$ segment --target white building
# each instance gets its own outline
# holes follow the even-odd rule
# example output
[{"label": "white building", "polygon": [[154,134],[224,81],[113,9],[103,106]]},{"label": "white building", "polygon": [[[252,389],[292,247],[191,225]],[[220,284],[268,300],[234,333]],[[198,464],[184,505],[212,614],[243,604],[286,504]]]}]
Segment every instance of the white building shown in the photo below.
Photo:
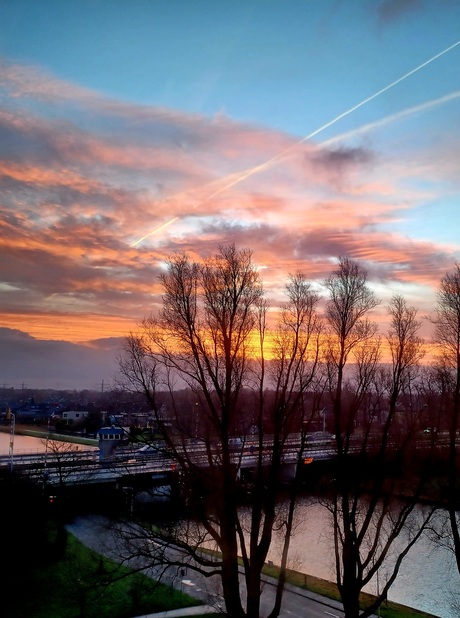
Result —
[{"label": "white building", "polygon": [[66,411],[62,413],[62,419],[64,419],[68,425],[71,420],[73,423],[84,420],[88,415],[88,411]]}]

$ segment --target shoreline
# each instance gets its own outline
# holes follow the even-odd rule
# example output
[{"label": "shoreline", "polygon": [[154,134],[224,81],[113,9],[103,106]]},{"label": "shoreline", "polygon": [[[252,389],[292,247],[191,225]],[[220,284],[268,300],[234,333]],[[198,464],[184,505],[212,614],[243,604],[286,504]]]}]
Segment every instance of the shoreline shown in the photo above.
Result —
[{"label": "shoreline", "polygon": [[[288,569],[286,584],[310,591],[315,594],[319,594],[335,601],[340,601],[336,584],[331,581],[322,579],[310,574]],[[91,446],[97,446],[99,441],[96,439],[85,438],[82,436],[59,433],[48,431],[47,427],[31,424],[21,424],[15,423],[15,433],[19,435],[55,440]],[[440,618],[437,616],[412,607],[399,604],[399,603],[388,601],[380,606],[384,612],[393,610],[396,611],[401,618]],[[275,575],[278,569],[276,565],[267,564],[264,569],[264,573],[269,577]],[[9,425],[0,425],[0,432],[5,433],[10,433],[11,429]],[[367,592],[362,594],[367,597]]]}]

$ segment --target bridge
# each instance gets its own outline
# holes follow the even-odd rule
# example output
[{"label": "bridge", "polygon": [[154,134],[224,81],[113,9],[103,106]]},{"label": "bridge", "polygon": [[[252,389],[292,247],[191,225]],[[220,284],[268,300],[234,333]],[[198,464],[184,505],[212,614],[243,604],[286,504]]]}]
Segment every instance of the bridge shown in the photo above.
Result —
[{"label": "bridge", "polygon": [[[119,446],[108,460],[101,459],[98,448],[50,452],[25,452],[7,455],[0,455],[0,469],[8,467],[34,482],[45,483],[49,486],[72,485],[84,485],[122,482],[128,478],[144,476],[154,480],[165,479],[175,470],[176,461],[159,449],[145,450],[140,447],[136,448]],[[233,460],[240,474],[245,470],[253,469],[258,465],[259,451],[254,442],[249,441],[241,446],[234,447]],[[306,463],[316,460],[331,459],[336,453],[335,446],[329,440],[319,439],[310,441],[308,448],[303,451],[301,459],[305,458]],[[293,436],[288,442],[283,452],[283,465],[285,469],[285,478],[292,478],[297,468],[301,448],[299,436]],[[192,441],[184,447],[195,465],[208,465],[208,454],[204,446]],[[269,461],[271,456],[271,445],[268,440],[263,448],[262,461]],[[216,464],[219,463],[220,453],[216,450],[214,455]]]},{"label": "bridge", "polygon": [[[60,450],[44,452],[24,452],[7,455],[0,455],[0,469],[8,467],[34,482],[50,488],[64,486],[112,484],[126,485],[132,483],[134,479],[152,484],[169,484],[171,475],[176,468],[176,461],[161,448],[149,450],[138,446],[124,447],[119,445],[107,459],[101,458],[102,449],[95,447],[83,450],[79,444],[79,450]],[[301,452],[302,442],[300,434],[292,434],[286,443],[283,452],[283,480],[288,481],[295,476],[299,462],[306,464],[333,459],[337,453],[335,441],[330,435],[319,432],[308,436],[307,441]],[[258,466],[259,450],[256,441],[235,439],[233,447],[233,461],[238,470],[238,475],[243,475]],[[203,443],[191,440],[182,447],[195,465],[209,466],[208,453]],[[272,443],[268,438],[262,448],[262,463],[271,461]],[[430,436],[423,436],[417,442],[417,448],[425,448],[430,440]],[[447,443],[447,436],[438,436],[437,445],[446,449]],[[359,441],[348,452],[359,452],[363,446]],[[215,464],[219,464],[220,454],[217,448],[212,455],[215,459]]]},{"label": "bridge", "polygon": [[36,453],[24,453],[13,455],[13,459],[9,456],[4,455],[0,456],[0,469],[8,466],[12,470],[35,482],[46,482],[47,486],[72,485],[82,485],[108,483],[114,483],[128,476],[151,475],[160,477],[172,470],[173,461],[159,456],[150,458],[148,461],[129,458],[124,454],[105,462],[100,462],[98,450],[91,449],[56,454]]}]

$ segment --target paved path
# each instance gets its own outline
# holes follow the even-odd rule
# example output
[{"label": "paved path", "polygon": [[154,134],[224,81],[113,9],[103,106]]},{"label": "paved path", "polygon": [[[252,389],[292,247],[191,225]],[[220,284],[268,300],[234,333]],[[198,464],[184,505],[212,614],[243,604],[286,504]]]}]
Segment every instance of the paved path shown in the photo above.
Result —
[{"label": "paved path", "polygon": [[[188,569],[186,573],[178,576],[177,569],[169,581],[164,579],[164,583],[168,583],[187,592],[192,596],[202,601],[203,605],[141,616],[137,618],[174,618],[223,612],[224,603],[220,591],[220,582],[218,577],[205,578]],[[342,618],[344,615],[341,604],[301,588],[286,584],[280,618],[303,618],[307,615],[311,618]],[[116,540],[112,538],[106,521],[103,517],[80,517],[66,528],[82,542],[96,551],[106,555],[115,560],[119,557]],[[268,615],[272,607],[275,593],[274,580],[265,576],[261,602],[261,615]]]},{"label": "paved path", "polygon": [[217,612],[216,608],[211,606],[205,605],[204,606],[200,606],[168,611],[144,615],[136,618],[179,618],[188,616],[192,616],[208,614],[212,614]]},{"label": "paved path", "polygon": [[[340,618],[343,616],[343,611],[340,603],[334,601],[303,589],[286,584],[283,599],[283,605],[290,607],[294,606],[298,608],[299,613],[285,607],[281,610],[280,617],[288,616],[296,618],[304,618],[305,615],[312,616],[320,616]],[[190,616],[218,613],[220,611],[214,606],[206,605],[198,606],[150,614],[137,617],[138,618],[178,618]],[[305,612],[308,600],[317,607],[315,609],[311,609],[309,614]]]}]

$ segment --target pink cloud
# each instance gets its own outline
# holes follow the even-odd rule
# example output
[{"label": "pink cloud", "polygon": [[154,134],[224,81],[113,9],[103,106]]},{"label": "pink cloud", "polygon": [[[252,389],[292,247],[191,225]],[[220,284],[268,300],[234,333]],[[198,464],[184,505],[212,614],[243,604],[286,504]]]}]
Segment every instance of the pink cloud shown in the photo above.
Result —
[{"label": "pink cloud", "polygon": [[[119,326],[143,317],[158,303],[161,292],[157,277],[164,259],[176,250],[186,250],[197,259],[216,252],[219,244],[232,242],[252,249],[270,297],[278,301],[288,274],[303,269],[314,282],[321,282],[330,272],[333,258],[343,254],[364,261],[378,284],[429,288],[433,293],[439,279],[454,261],[457,248],[411,239],[396,231],[396,224],[420,204],[428,192],[409,183],[423,169],[425,174],[454,177],[452,165],[431,171],[429,157],[422,152],[410,165],[397,159],[387,160],[369,147],[322,146],[260,127],[246,126],[221,116],[211,119],[109,100],[96,93],[61,81],[34,68],[5,64],[0,84],[6,94],[6,105],[0,112],[0,129],[3,147],[0,162],[0,249],[2,297],[10,313],[3,315],[9,328],[25,328],[37,336],[63,336],[66,320],[73,325],[80,321],[88,339],[98,330],[101,321],[108,315],[106,334],[119,336]],[[160,231],[133,248],[133,242],[160,227]]]}]

